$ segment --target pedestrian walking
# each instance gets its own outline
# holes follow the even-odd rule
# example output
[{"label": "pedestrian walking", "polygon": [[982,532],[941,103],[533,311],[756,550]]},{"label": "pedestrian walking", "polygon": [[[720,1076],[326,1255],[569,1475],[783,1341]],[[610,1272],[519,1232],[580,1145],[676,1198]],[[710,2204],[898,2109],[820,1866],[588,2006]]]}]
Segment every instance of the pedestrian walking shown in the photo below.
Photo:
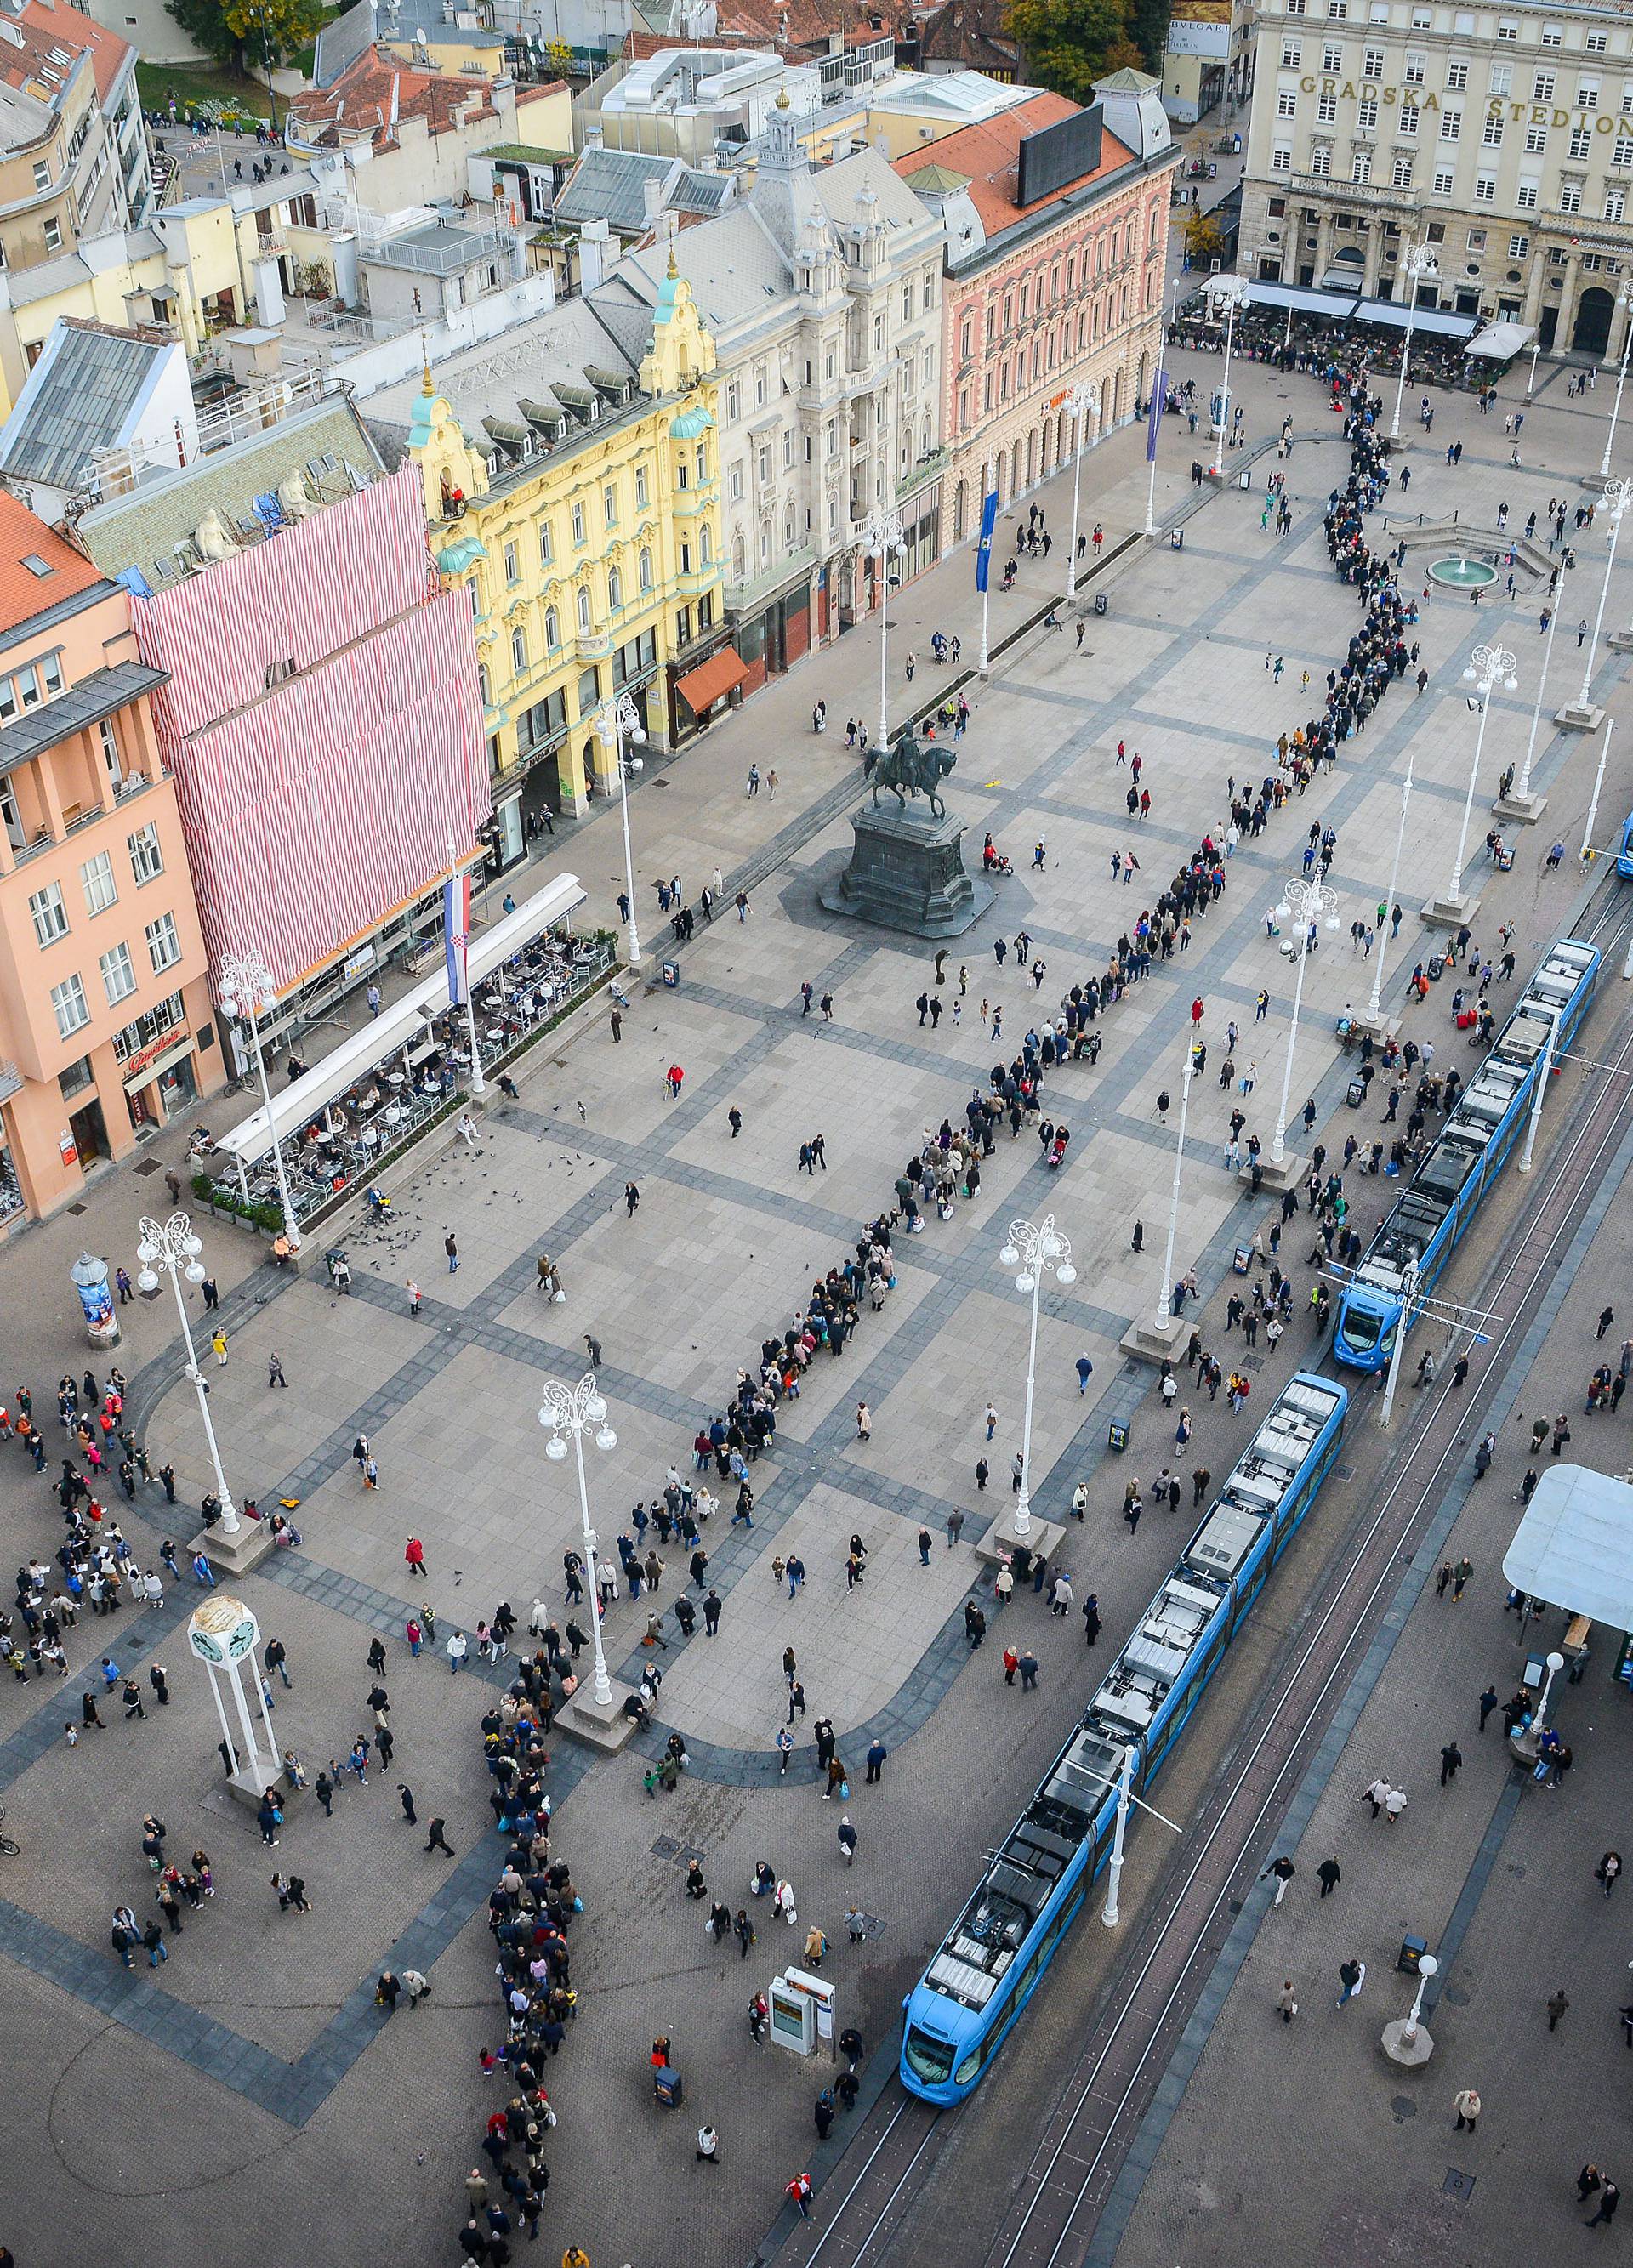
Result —
[{"label": "pedestrian walking", "polygon": [[1292,1980],[1286,1978],[1277,1997],[1276,2007],[1284,2024],[1289,2024],[1298,2013],[1298,2006]]},{"label": "pedestrian walking", "polygon": [[1482,2099],[1474,2088],[1463,2088],[1454,2097],[1455,2125],[1457,2131],[1474,2132],[1482,2107]]},{"label": "pedestrian walking", "polygon": [[1320,1897],[1323,1901],[1338,1885],[1342,1878],[1337,1857],[1334,1855],[1322,1861],[1317,1870],[1318,1878],[1321,1884]]},{"label": "pedestrian walking", "polygon": [[1440,1752],[1441,1763],[1440,1784],[1443,1788],[1454,1778],[1463,1761],[1462,1753],[1454,1739],[1443,1746]]},{"label": "pedestrian walking", "polygon": [[1282,1903],[1288,1886],[1297,1872],[1295,1862],[1284,1854],[1271,1861],[1260,1878],[1261,1881],[1274,1878],[1276,1885],[1273,1903],[1277,1908]]},{"label": "pedestrian walking", "polygon": [[1622,1867],[1621,1854],[1612,1848],[1603,1854],[1595,1870],[1595,1879],[1600,1881],[1606,1898],[1611,1896]]},{"label": "pedestrian walking", "polygon": [[1585,2225],[1589,2227],[1610,2223],[1614,2219],[1616,2208],[1619,2204],[1620,2192],[1616,2184],[1607,2176],[1602,2183],[1598,2209],[1593,2216]]},{"label": "pedestrian walking", "polygon": [[1357,1956],[1351,1956],[1341,1964],[1339,1974],[1342,1989],[1336,2005],[1340,2008],[1359,1995],[1366,1977],[1367,1963]]},{"label": "pedestrian walking", "polygon": [[1570,2004],[1562,1987],[1557,1990],[1546,2004],[1546,2011],[1548,2030],[1553,2033]]}]

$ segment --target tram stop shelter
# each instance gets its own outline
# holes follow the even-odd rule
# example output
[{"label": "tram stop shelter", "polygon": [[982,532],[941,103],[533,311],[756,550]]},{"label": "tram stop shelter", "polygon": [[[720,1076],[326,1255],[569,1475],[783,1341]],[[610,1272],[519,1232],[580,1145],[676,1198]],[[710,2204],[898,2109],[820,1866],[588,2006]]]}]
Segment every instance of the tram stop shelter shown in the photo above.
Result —
[{"label": "tram stop shelter", "polygon": [[1560,1608],[1568,1614],[1622,1635],[1615,1675],[1626,1676],[1629,1648],[1626,1635],[1633,1630],[1633,1484],[1578,1466],[1553,1464],[1541,1477],[1503,1560],[1504,1575],[1516,1589]]}]

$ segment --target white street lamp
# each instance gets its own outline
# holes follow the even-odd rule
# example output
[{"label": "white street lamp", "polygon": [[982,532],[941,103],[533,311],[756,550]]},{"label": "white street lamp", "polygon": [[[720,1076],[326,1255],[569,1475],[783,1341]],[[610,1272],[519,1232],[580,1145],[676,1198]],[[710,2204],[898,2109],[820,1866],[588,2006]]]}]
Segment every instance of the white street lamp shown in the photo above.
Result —
[{"label": "white street lamp", "polygon": [[1410,2014],[1403,2028],[1401,2036],[1403,2044],[1411,2047],[1417,2040],[1422,2004],[1428,1986],[1438,1971],[1438,1960],[1433,1955],[1426,1953],[1418,1957],[1418,1983]]},{"label": "white street lamp", "polygon": [[607,1403],[597,1388],[594,1373],[588,1373],[572,1388],[552,1379],[546,1381],[538,1421],[550,1432],[544,1454],[556,1462],[568,1455],[567,1435],[571,1434],[576,1462],[587,1580],[588,1585],[595,1656],[594,1693],[597,1707],[610,1712],[614,1697],[603,1650],[596,1553],[597,1539],[591,1523],[582,1436],[587,1427],[593,1428],[596,1447],[607,1452],[617,1446],[617,1434],[607,1420]]},{"label": "white street lamp", "polygon": [[1016,1508],[1014,1535],[1023,1542],[1031,1536],[1030,1457],[1040,1288],[1044,1274],[1051,1274],[1060,1285],[1068,1286],[1076,1281],[1069,1241],[1057,1228],[1052,1212],[1038,1224],[1019,1219],[1011,1222],[997,1259],[1003,1268],[1020,1270],[1015,1278],[1016,1290],[1031,1295],[1031,1321],[1022,1453],[1022,1476]]},{"label": "white street lamp", "polygon": [[1409,1264],[1403,1270],[1400,1297],[1386,1377],[1385,1396],[1379,1417],[1380,1428],[1387,1432],[1391,1424],[1408,1330],[1414,1314],[1419,1271],[1415,1265]]},{"label": "white street lamp", "polygon": [[619,784],[629,915],[626,922],[628,961],[632,968],[638,968],[642,958],[635,911],[637,895],[632,865],[627,792],[628,775],[641,772],[645,760],[636,755],[624,755],[623,743],[626,739],[638,746],[645,745],[647,736],[630,694],[621,691],[615,698],[604,699],[593,714],[592,725],[611,763],[616,765]]},{"label": "white street lamp", "polygon": [[1615,304],[1615,311],[1627,328],[1600,472],[1601,479],[1608,476],[1615,434],[1623,391],[1629,372],[1629,357],[1633,352],[1633,278],[1624,278],[1620,287]]},{"label": "white street lamp", "polygon": [[1235,313],[1247,304],[1251,290],[1245,279],[1234,274],[1222,274],[1210,278],[1204,287],[1204,295],[1215,320],[1223,313],[1226,327],[1223,370],[1222,378],[1219,428],[1213,473],[1215,478],[1222,477],[1230,410],[1230,370]]},{"label": "white street lamp", "polygon": [[139,1291],[150,1297],[159,1290],[159,1269],[169,1276],[187,1351],[187,1374],[194,1385],[215,1475],[221,1511],[220,1526],[224,1536],[237,1536],[241,1527],[225,1477],[210,1410],[207,1384],[197,1360],[180,1279],[182,1273],[192,1285],[204,1282],[207,1272],[201,1262],[202,1242],[192,1232],[188,1212],[177,1210],[163,1224],[144,1216],[140,1221],[137,1256],[143,1265],[136,1281]]},{"label": "white street lamp", "polygon": [[[1543,698],[1563,595],[1563,589],[1556,593],[1549,619],[1541,672],[1526,751],[1517,790],[1511,802],[1520,806],[1528,806],[1531,793],[1530,783]],[[1528,816],[1540,816],[1541,806],[1539,802],[1537,813]]]},{"label": "white street lamp", "polygon": [[1517,690],[1516,657],[1502,645],[1476,645],[1462,674],[1465,682],[1474,684],[1479,696],[1480,716],[1466,802],[1445,901],[1448,910],[1455,910],[1462,902],[1462,877],[1470,823],[1492,693],[1498,685],[1506,694]]},{"label": "white street lamp", "polygon": [[1176,1237],[1189,1099],[1195,1070],[1194,1047],[1188,1038],[1183,1073],[1178,1131],[1164,1270],[1156,1312],[1156,1329],[1165,1337],[1171,1327]]},{"label": "white street lamp", "polygon": [[1272,1164],[1280,1167],[1286,1159],[1285,1137],[1294,1056],[1306,962],[1314,931],[1320,921],[1330,932],[1338,929],[1338,894],[1315,874],[1289,880],[1275,910],[1278,919],[1296,918],[1299,922],[1300,936],[1295,993],[1277,1122],[1271,1151]]},{"label": "white street lamp", "polygon": [[1368,1017],[1375,1022],[1379,1017],[1389,926],[1388,914],[1395,903],[1409,802],[1413,788],[1413,755],[1409,752],[1407,771],[1402,783],[1399,828],[1385,914],[1378,924],[1376,943],[1376,964],[1368,1004]]},{"label": "white street lamp", "polygon": [[891,563],[905,556],[904,526],[899,518],[876,504],[870,509],[858,532],[862,553],[877,563],[880,594],[881,639],[880,702],[877,740],[882,754],[889,745],[888,701],[888,618],[890,588],[895,578]]},{"label": "white street lamp", "polygon": [[1545,1727],[1546,1713],[1554,1682],[1558,1673],[1564,1666],[1564,1658],[1562,1653],[1554,1650],[1546,1656],[1547,1675],[1536,1710],[1529,1729],[1530,1739],[1533,1744],[1539,1742]]},{"label": "white street lamp", "polygon": [[1624,477],[1607,481],[1604,490],[1604,501],[1611,512],[1605,576],[1592,634],[1587,644],[1585,672],[1578,703],[1578,711],[1589,711],[1592,706],[1591,693],[1593,664],[1602,627],[1621,525],[1633,494],[1633,478]]},{"label": "white street lamp", "polygon": [[1553,1073],[1559,1029],[1559,1012],[1556,1008],[1549,1013],[1548,1026],[1527,1124],[1526,1138],[1518,1166],[1519,1173],[1528,1174],[1533,1168],[1535,1139],[1548,1088]]},{"label": "white street lamp", "polygon": [[284,1232],[292,1251],[299,1252],[301,1243],[275,1118],[267,1070],[258,1029],[258,1018],[277,1007],[274,978],[262,956],[253,949],[228,955],[220,966],[218,1001],[224,1014],[242,1020],[248,1028],[266,1113],[282,1211]]},{"label": "white street lamp", "polygon": [[1407,315],[1401,363],[1390,436],[1392,441],[1399,440],[1401,408],[1409,361],[1409,355],[1419,284],[1439,279],[1439,266],[1435,254],[1425,245],[1415,246],[1397,269],[1402,279],[1406,295]]},{"label": "white street lamp", "polygon": [[1101,408],[1101,390],[1097,383],[1090,381],[1072,388],[1064,407],[1075,423],[1073,503],[1071,540],[1068,548],[1065,601],[1069,608],[1075,597],[1081,465],[1085,416],[1093,416],[1097,424]]}]

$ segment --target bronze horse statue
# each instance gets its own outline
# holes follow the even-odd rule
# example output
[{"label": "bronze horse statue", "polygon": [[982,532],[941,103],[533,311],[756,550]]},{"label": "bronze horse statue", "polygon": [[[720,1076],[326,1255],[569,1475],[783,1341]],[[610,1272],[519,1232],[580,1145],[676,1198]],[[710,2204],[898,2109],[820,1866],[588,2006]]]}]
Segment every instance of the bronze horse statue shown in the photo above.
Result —
[{"label": "bronze horse statue", "polygon": [[935,818],[945,818],[946,806],[939,792],[940,782],[954,770],[957,759],[951,749],[934,743],[920,744],[909,725],[904,728],[885,755],[870,751],[866,770],[872,781],[874,807],[877,807],[882,789],[895,792],[905,815],[910,795],[924,794]]}]

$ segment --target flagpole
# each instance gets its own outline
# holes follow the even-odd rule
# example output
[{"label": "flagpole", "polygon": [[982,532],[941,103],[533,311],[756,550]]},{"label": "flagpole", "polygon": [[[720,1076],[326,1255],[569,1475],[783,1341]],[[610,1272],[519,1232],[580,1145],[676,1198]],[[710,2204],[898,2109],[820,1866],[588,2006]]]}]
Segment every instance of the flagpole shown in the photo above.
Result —
[{"label": "flagpole", "polygon": [[1147,519],[1145,531],[1148,539],[1153,538],[1156,531],[1155,518],[1155,489],[1156,468],[1156,436],[1164,410],[1166,330],[1177,318],[1178,278],[1173,285],[1169,323],[1159,327],[1159,355],[1155,376],[1152,405],[1149,410],[1148,455],[1149,465]]},{"label": "flagpole", "polygon": [[474,989],[470,980],[469,950],[469,917],[468,904],[462,903],[464,878],[458,870],[453,837],[450,832],[447,842],[449,866],[449,941],[453,940],[452,921],[456,913],[464,920],[463,944],[458,948],[462,957],[464,1003],[471,1057],[470,1094],[479,1098],[486,1093],[486,1084],[480,1061],[474,1011]]},{"label": "flagpole", "polygon": [[978,567],[981,563],[981,550],[985,547],[985,571],[980,575],[981,594],[981,615],[978,668],[979,676],[984,682],[989,678],[988,615],[991,558],[991,537],[986,531],[986,508],[987,497],[992,494],[995,473],[994,460],[990,457],[984,462],[981,510],[981,534],[978,541]]}]

